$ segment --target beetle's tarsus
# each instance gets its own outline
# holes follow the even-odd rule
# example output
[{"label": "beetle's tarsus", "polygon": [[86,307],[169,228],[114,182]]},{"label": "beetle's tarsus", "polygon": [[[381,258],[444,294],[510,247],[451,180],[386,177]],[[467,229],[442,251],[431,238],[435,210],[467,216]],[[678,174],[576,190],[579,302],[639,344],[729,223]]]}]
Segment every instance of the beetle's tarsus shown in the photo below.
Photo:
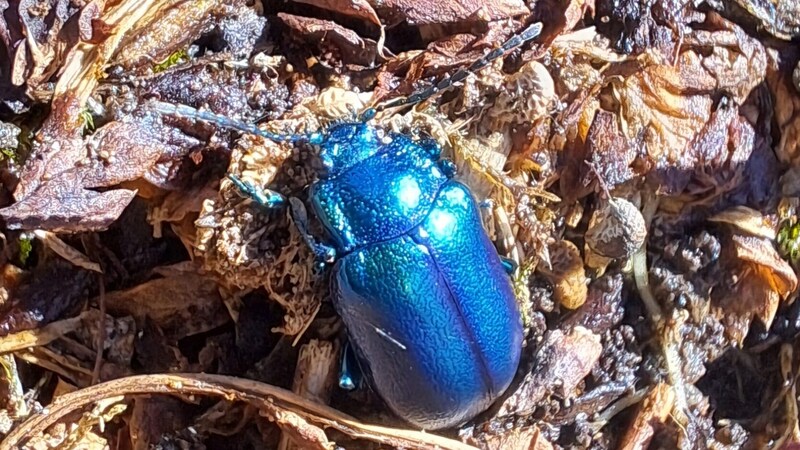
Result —
[{"label": "beetle's tarsus", "polygon": [[342,352],[340,365],[339,378],[338,383],[340,388],[347,391],[352,391],[360,387],[362,379],[362,373],[354,352],[349,342],[345,342]]},{"label": "beetle's tarsus", "polygon": [[271,190],[262,188],[253,184],[244,182],[235,175],[229,174],[228,179],[234,183],[241,196],[252,200],[261,206],[267,209],[273,209],[282,207],[286,205],[286,198],[281,194]]},{"label": "beetle's tarsus", "polygon": [[290,212],[295,225],[301,234],[308,247],[312,250],[317,260],[319,265],[323,266],[334,262],[336,258],[336,250],[332,247],[319,242],[315,239],[308,229],[308,215],[305,206],[301,200],[295,197],[289,198]]},{"label": "beetle's tarsus", "polygon": [[501,259],[501,263],[506,272],[510,275],[514,273],[518,267],[518,265],[516,261],[510,258],[501,256],[500,259]]}]

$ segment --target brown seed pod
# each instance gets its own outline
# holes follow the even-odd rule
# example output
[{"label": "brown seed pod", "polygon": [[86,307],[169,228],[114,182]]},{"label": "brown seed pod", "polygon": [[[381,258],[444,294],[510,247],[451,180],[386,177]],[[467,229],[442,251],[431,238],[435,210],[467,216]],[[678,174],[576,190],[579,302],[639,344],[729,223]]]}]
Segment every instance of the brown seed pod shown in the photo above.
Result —
[{"label": "brown seed pod", "polygon": [[589,248],[598,255],[614,259],[625,259],[633,255],[642,245],[647,235],[646,225],[643,216],[637,207],[627,200],[605,195],[591,217],[585,237],[586,242]]}]

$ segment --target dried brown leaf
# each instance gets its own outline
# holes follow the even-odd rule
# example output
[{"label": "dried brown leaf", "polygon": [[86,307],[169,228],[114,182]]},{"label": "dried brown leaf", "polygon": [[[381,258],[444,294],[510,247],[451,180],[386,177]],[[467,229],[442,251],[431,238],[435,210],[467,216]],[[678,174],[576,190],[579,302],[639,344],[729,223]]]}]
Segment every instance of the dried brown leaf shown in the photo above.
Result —
[{"label": "dried brown leaf", "polygon": [[775,152],[781,162],[797,167],[800,162],[800,95],[797,87],[800,83],[794,83],[791,68],[786,66],[788,61],[797,60],[797,55],[770,53],[770,62],[767,72],[767,82],[771,92],[774,103],[774,119],[780,131],[780,140],[776,143]]},{"label": "dried brown leaf", "polygon": [[311,5],[319,8],[324,9],[348,16],[365,20],[377,26],[381,26],[381,22],[373,8],[367,0],[293,0],[293,2]]},{"label": "dried brown leaf", "polygon": [[278,17],[290,28],[310,42],[319,42],[323,40],[328,40],[340,50],[343,62],[368,66],[373,64],[377,55],[377,45],[374,41],[362,38],[355,32],[331,21],[327,20],[297,16],[279,12]]},{"label": "dried brown leaf", "polygon": [[554,298],[564,307],[568,309],[575,309],[582,305],[586,300],[588,292],[587,282],[588,282],[580,252],[576,246],[570,241],[562,240],[551,245],[549,251],[552,268],[539,267],[539,271],[554,287]]},{"label": "dried brown leaf", "polygon": [[781,258],[772,242],[763,238],[735,234],[732,238],[736,256],[743,261],[753,264],[756,268],[756,272],[764,282],[783,298],[787,298],[797,287],[798,283],[797,276],[789,263]]},{"label": "dried brown leaf", "polygon": [[[50,77],[60,68],[66,50],[71,42],[67,41],[61,33],[64,26],[73,14],[77,11],[74,5],[68,0],[49,0],[45,1],[29,0],[21,0],[18,4],[18,15],[22,31],[26,39],[19,47],[24,47],[25,60],[19,57],[15,62],[16,82],[23,81],[27,86],[29,91],[38,87],[41,83],[49,81]],[[24,69],[18,65],[26,62]]]},{"label": "dried brown leaf", "polygon": [[156,130],[133,123],[117,122],[112,122],[103,126],[88,138],[86,144],[87,148],[92,149],[91,156],[88,161],[81,161],[80,171],[84,173],[80,183],[85,187],[90,188],[113,186],[122,182],[136,179],[141,177],[156,164],[163,154],[169,154],[169,150],[165,149],[166,144],[159,137]]},{"label": "dried brown leaf", "polygon": [[91,191],[72,185],[61,185],[66,177],[46,183],[31,195],[7,208],[0,210],[0,214],[9,229],[45,229],[53,231],[80,231],[105,229],[119,217],[135,195],[135,191],[120,189],[102,192]]},{"label": "dried brown leaf", "polygon": [[777,231],[774,222],[758,211],[745,206],[735,206],[712,216],[708,220],[712,222],[723,223],[730,225],[747,234],[771,240],[776,239]]},{"label": "dried brown leaf", "polygon": [[565,156],[567,163],[560,181],[561,192],[571,200],[580,198],[591,193],[593,189],[595,180],[599,176],[608,187],[612,188],[629,180],[634,176],[631,166],[637,155],[636,149],[628,138],[621,131],[617,115],[603,110],[597,110],[587,132],[584,145],[568,147]]},{"label": "dried brown leaf", "polygon": [[54,98],[51,104],[51,111],[34,140],[31,155],[26,161],[21,174],[19,182],[14,192],[14,196],[17,200],[21,200],[29,196],[44,182],[75,167],[76,163],[82,158],[83,142],[80,119],[81,107],[80,99],[70,96],[62,98]]},{"label": "dried brown leaf", "polygon": [[23,171],[15,194],[20,202],[0,211],[9,228],[80,231],[103,229],[115,220],[133,198],[135,190],[113,190],[99,193],[88,189],[108,187],[145,177],[158,186],[172,186],[180,174],[172,172],[161,173],[156,170],[161,164],[173,161],[179,164],[198,141],[162,125],[158,119],[148,115],[108,123],[86,138],[81,137],[74,125],[67,125],[75,118],[68,115],[75,112],[75,99],[54,113],[44,133],[60,135],[62,145],[55,145],[34,148],[43,151],[42,158],[30,158]]},{"label": "dried brown leaf", "polygon": [[105,297],[106,308],[113,314],[133,316],[142,324],[146,316],[160,327],[169,337],[177,339],[205,332],[224,324],[230,320],[219,293],[219,289],[213,280],[196,272],[185,271],[173,274],[164,278],[154,279],[127,290],[108,292]]},{"label": "dried brown leaf", "polygon": [[800,4],[792,1],[770,0],[741,0],[725,1],[715,0],[707,3],[716,9],[734,18],[739,22],[752,23],[754,27],[765,30],[779,38],[787,40],[800,36]]},{"label": "dried brown leaf", "polygon": [[499,435],[495,435],[488,437],[482,447],[488,450],[552,450],[554,447],[541,433],[540,429],[535,425],[520,429],[514,428]]},{"label": "dried brown leaf", "polygon": [[560,330],[549,331],[535,357],[537,363],[532,372],[527,375],[518,389],[503,404],[497,416],[512,414],[523,415],[531,414],[545,396],[554,393],[564,398],[575,397],[575,390],[579,383],[590,373],[592,368],[599,359],[603,349],[600,340],[600,336],[580,326],[576,326],[566,334]]},{"label": "dried brown leaf", "polygon": [[159,10],[157,14],[146,14],[136,25],[136,32],[129,33],[120,44],[111,61],[126,68],[133,68],[140,65],[144,65],[148,68],[162,61],[177,50],[184,48],[188,43],[198,38],[209,23],[212,17],[211,12],[225,3],[220,0],[198,0],[190,1],[169,2],[166,8]]},{"label": "dried brown leaf", "polygon": [[712,29],[696,29],[684,38],[684,45],[688,44],[692,51],[702,56],[702,68],[698,68],[710,76],[714,81],[716,91],[731,95],[737,104],[742,105],[752,90],[765,79],[767,66],[767,56],[764,46],[760,41],[746,33],[742,28],[715,14],[710,13],[704,25]]},{"label": "dried brown leaf", "polygon": [[63,336],[76,330],[82,323],[84,315],[75,317],[54,322],[37,329],[10,334],[0,337],[0,354],[16,351],[32,347],[45,345]]},{"label": "dried brown leaf", "polygon": [[86,255],[66,243],[55,235],[54,233],[41,230],[34,230],[33,234],[38,238],[49,248],[66,260],[71,262],[79,267],[102,274],[102,270],[99,264],[90,260]]},{"label": "dried brown leaf", "polygon": [[797,289],[798,283],[796,274],[789,263],[781,258],[776,249],[772,240],[763,237],[735,232],[730,237],[730,256],[727,261],[731,271],[736,275],[737,281],[733,286],[724,287],[714,294],[717,315],[726,326],[726,334],[735,341],[741,343],[747,335],[753,317],[757,317],[768,329],[771,325],[782,299],[786,299]]},{"label": "dried brown leaf", "polygon": [[659,424],[663,426],[671,413],[674,403],[675,395],[671,386],[666,383],[660,383],[651,391],[638,407],[636,414],[632,423],[623,437],[619,447],[620,449],[629,450],[635,450],[648,448],[650,442]]},{"label": "dried brown leaf", "polygon": [[[630,141],[643,143],[647,158],[659,173],[658,178],[665,192],[680,192],[688,185],[691,173],[704,172],[713,174],[725,164],[743,165],[754,149],[754,130],[744,117],[739,116],[738,105],[742,104],[753,89],[764,80],[766,68],[766,52],[760,43],[747,35],[739,28],[712,14],[706,22],[714,31],[697,31],[686,38],[692,45],[685,45],[676,60],[676,64],[650,64],[631,74],[616,86],[615,93],[621,105],[622,130]],[[713,97],[726,94],[728,101],[723,101],[715,110]],[[713,184],[704,189],[717,189]]]},{"label": "dried brown leaf", "polygon": [[527,14],[530,12],[523,1],[517,0],[500,0],[488,2],[477,0],[384,0],[372,2],[374,8],[387,25],[395,25],[404,21],[413,26],[443,24],[450,24],[477,21],[486,22],[510,18]]}]

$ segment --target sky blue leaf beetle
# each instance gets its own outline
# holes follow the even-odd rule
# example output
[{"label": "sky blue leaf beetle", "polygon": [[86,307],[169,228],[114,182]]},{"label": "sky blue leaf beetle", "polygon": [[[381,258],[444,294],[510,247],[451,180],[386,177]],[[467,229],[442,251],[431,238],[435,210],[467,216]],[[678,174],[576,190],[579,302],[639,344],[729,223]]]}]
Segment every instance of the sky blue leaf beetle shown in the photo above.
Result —
[{"label": "sky blue leaf beetle", "polygon": [[453,163],[441,158],[439,145],[431,140],[416,140],[399,133],[382,134],[366,122],[382,109],[416,104],[447,88],[539,34],[542,25],[538,22],[464,69],[430,87],[397,102],[391,102],[363,112],[359,121],[342,123],[308,135],[279,135],[205,111],[155,101],[157,111],[211,122],[278,141],[305,141],[315,147],[323,167],[318,180],[309,187],[310,206],[332,241],[328,246],[308,232],[306,207],[302,201],[230,177],[244,195],[268,208],[288,207],[307,244],[322,263],[332,264],[332,296],[335,308],[345,324],[351,348],[370,385],[398,416],[423,429],[439,429],[459,425],[487,409],[510,385],[519,363],[523,334],[521,318],[506,268],[482,225],[476,202],[468,188],[454,179]]}]

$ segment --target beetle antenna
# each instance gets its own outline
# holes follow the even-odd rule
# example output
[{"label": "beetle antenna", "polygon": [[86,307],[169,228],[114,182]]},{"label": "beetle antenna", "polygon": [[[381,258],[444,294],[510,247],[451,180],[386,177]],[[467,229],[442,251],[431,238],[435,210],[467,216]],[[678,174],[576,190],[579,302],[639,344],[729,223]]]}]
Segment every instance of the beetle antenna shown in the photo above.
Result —
[{"label": "beetle antenna", "polygon": [[461,68],[451,75],[432,85],[405,98],[398,98],[365,110],[361,115],[361,119],[365,121],[374,117],[377,113],[389,108],[411,106],[427,100],[435,95],[452,87],[469,76],[481,70],[497,59],[514,49],[533,39],[539,35],[542,29],[542,23],[538,22],[531,25],[522,32],[511,37],[499,47],[494,49],[484,56],[474,61],[466,68]]},{"label": "beetle antenna", "polygon": [[314,135],[286,135],[274,133],[259,129],[258,127],[203,109],[198,109],[184,105],[179,105],[158,101],[152,101],[150,104],[156,112],[165,115],[172,115],[186,118],[194,120],[200,120],[212,123],[221,127],[234,129],[242,132],[257,135],[278,142],[295,142],[303,140],[314,140]]}]

